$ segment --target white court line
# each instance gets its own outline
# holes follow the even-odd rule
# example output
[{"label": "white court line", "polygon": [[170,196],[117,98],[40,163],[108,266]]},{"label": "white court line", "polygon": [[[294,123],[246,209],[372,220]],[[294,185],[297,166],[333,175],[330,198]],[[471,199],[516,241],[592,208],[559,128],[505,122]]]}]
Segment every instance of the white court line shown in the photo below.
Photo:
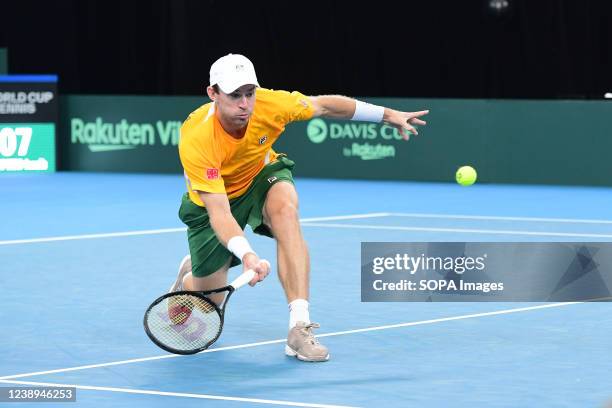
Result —
[{"label": "white court line", "polygon": [[0,380],[0,383],[52,387],[73,387],[77,389],[88,390],[117,392],[122,393],[151,395],[177,397],[195,398],[200,399],[233,401],[253,403],[302,407],[325,408],[354,408],[349,406],[339,405],[304,403],[289,401],[273,400],[250,398],[232,397],[215,395],[156,391],[126,388],[92,386],[73,384],[67,384],[40,382],[5,380]]},{"label": "white court line", "polygon": [[519,308],[502,310],[491,312],[485,312],[459,316],[421,321],[396,324],[360,329],[338,332],[327,334],[318,335],[315,337],[324,337],[366,332],[378,330],[383,330],[403,327],[407,327],[435,323],[467,319],[472,318],[508,314],[541,309],[559,307],[576,304],[586,303],[586,301],[580,301],[576,302],[571,302],[557,303]]},{"label": "white court line", "polygon": [[[132,236],[147,235],[182,232],[186,231],[186,227],[181,227],[179,228],[174,228],[147,230],[107,233],[64,236],[27,239],[10,240],[0,241],[0,245],[10,245],[49,242],[90,239]],[[389,216],[389,213],[370,213],[368,214],[359,214],[338,216],[318,217],[306,218],[300,219],[301,222],[322,221],[357,219],[381,217]]]},{"label": "white court line", "polygon": [[391,213],[383,212],[378,213],[374,213],[358,214],[338,216],[317,217],[305,218],[300,218],[300,222],[330,221],[334,220],[355,219],[372,218],[381,217],[386,217],[391,215]]},{"label": "white court line", "polygon": [[[564,302],[562,303],[556,303],[518,308],[508,309],[464,315],[412,322],[358,329],[317,335],[316,337],[327,337],[366,332],[430,324],[458,320],[515,313],[541,309],[561,307],[571,305],[584,303],[586,302]],[[113,366],[168,358],[187,357],[173,354],[167,354],[165,355],[157,356],[103,363],[51,370],[12,375],[0,377],[0,380],[4,380],[50,374]],[[225,347],[209,349],[200,353],[211,353],[225,350],[251,348],[259,346],[280,343],[284,343],[287,339],[277,339],[268,341]]]},{"label": "white court line", "polygon": [[[397,213],[379,212],[375,213],[357,214],[337,216],[303,218],[299,220],[307,226],[326,226],[344,228],[375,228],[371,226],[348,226],[344,224],[314,224],[314,222],[371,218],[395,216],[400,217],[427,218],[452,219],[495,220],[545,222],[603,224],[612,224],[612,220],[580,219],[549,218],[515,217],[493,216],[450,215],[419,213]],[[182,232],[186,231],[186,227],[174,228],[108,233],[76,235],[0,241],[0,245],[10,245],[88,239],[148,235]],[[407,227],[396,227],[388,226],[375,229],[390,229],[416,231],[485,233],[498,234],[527,235],[561,236],[574,237],[612,238],[612,235],[545,232],[490,230],[452,229]]]},{"label": "white court line", "polygon": [[388,213],[389,216],[421,218],[457,219],[480,220],[520,221],[539,222],[564,223],[575,223],[598,224],[612,224],[612,220],[592,219],[580,219],[558,218],[547,218],[525,217],[495,216],[458,215],[452,214],[441,214],[419,213]]},{"label": "white court line", "polygon": [[10,240],[0,241],[0,245],[8,245],[23,244],[47,242],[64,241],[74,240],[93,239],[115,237],[135,236],[142,235],[149,235],[180,232],[187,231],[185,227],[181,228],[173,228],[163,229],[147,230],[123,232],[92,234],[67,236],[51,237],[28,239]]},{"label": "white court line", "polygon": [[577,233],[572,233],[537,231],[509,230],[468,229],[460,228],[444,228],[422,227],[389,226],[373,225],[349,224],[318,223],[303,223],[302,227],[344,228],[353,229],[397,230],[402,231],[437,232],[462,233],[488,234],[511,235],[568,237],[583,238],[612,238],[612,234],[599,234]]},{"label": "white court line", "polygon": [[[44,371],[15,375],[6,376],[0,377],[0,380],[8,379],[29,377],[33,376],[66,372],[83,370],[88,369],[121,365],[133,363],[151,361],[172,358],[187,358],[188,356],[173,354],[166,354],[157,356],[125,360],[113,362],[80,366],[68,368]],[[247,348],[271,344],[284,343],[287,339],[276,339],[267,341],[215,348],[208,349],[197,354],[209,353],[228,350]]]}]

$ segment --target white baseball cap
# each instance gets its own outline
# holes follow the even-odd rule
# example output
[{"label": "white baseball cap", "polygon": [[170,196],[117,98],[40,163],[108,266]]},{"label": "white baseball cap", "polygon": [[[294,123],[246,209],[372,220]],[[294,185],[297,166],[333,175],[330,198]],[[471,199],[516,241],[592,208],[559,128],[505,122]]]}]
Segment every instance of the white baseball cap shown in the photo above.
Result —
[{"label": "white baseball cap", "polygon": [[255,85],[259,87],[254,67],[251,61],[243,55],[237,54],[229,54],[220,58],[211,65],[210,72],[210,86],[217,85],[224,93],[228,94],[233,92],[238,88],[244,85],[249,84]]}]

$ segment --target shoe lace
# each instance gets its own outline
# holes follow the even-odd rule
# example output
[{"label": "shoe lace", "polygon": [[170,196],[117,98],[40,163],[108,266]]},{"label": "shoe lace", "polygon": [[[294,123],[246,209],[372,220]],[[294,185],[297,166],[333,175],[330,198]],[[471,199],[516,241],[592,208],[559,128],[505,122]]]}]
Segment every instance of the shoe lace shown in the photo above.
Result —
[{"label": "shoe lace", "polygon": [[308,342],[309,341],[312,345],[316,345],[320,344],[319,342],[314,335],[312,329],[319,328],[320,328],[320,324],[312,322],[314,323],[311,323],[307,324],[302,328],[301,332]]}]

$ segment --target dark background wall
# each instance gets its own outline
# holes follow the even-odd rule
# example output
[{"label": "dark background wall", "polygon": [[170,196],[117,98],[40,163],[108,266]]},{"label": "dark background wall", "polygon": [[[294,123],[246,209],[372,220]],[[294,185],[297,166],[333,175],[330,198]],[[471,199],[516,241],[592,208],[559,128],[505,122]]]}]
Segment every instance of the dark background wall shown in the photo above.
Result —
[{"label": "dark background wall", "polygon": [[9,72],[14,73],[59,73],[62,93],[194,95],[200,93],[207,79],[209,66],[217,58],[229,52],[242,53],[254,60],[262,86],[280,89],[298,89],[308,94],[337,93],[359,96],[496,98],[601,98],[612,86],[612,0],[509,0],[509,9],[499,16],[488,8],[489,0],[374,1],[368,3],[321,1],[255,1],[245,2],[206,0],[92,1],[78,0],[37,1],[33,0],[1,1],[0,47],[9,48]]}]

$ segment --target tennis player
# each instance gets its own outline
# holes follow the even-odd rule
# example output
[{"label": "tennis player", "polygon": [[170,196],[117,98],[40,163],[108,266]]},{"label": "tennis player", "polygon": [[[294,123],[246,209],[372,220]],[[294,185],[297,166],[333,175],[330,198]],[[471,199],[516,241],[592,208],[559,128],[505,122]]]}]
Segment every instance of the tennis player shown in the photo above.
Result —
[{"label": "tennis player", "polygon": [[[264,279],[270,271],[269,263],[259,258],[242,231],[248,223],[255,233],[276,239],[278,275],[288,301],[289,313],[289,331],[285,353],[305,361],[325,361],[329,359],[328,349],[317,341],[312,331],[320,325],[311,322],[309,312],[309,280],[310,266],[308,250],[301,231],[298,212],[298,198],[292,177],[293,161],[271,148],[289,123],[320,117],[384,123],[396,127],[405,139],[418,132],[413,125],[426,125],[421,117],[429,111],[403,112],[370,104],[343,96],[306,96],[301,93],[260,88],[252,62],[242,55],[229,54],[212,63],[207,93],[212,102],[203,105],[190,114],[182,126],[179,151],[188,190],[182,199],[179,216],[186,225],[190,252],[181,262],[177,278],[169,291],[188,290],[207,290],[225,286],[229,268],[243,263],[244,270],[252,269],[257,273],[250,286]],[[213,298],[214,302],[221,303],[222,297]]]}]

